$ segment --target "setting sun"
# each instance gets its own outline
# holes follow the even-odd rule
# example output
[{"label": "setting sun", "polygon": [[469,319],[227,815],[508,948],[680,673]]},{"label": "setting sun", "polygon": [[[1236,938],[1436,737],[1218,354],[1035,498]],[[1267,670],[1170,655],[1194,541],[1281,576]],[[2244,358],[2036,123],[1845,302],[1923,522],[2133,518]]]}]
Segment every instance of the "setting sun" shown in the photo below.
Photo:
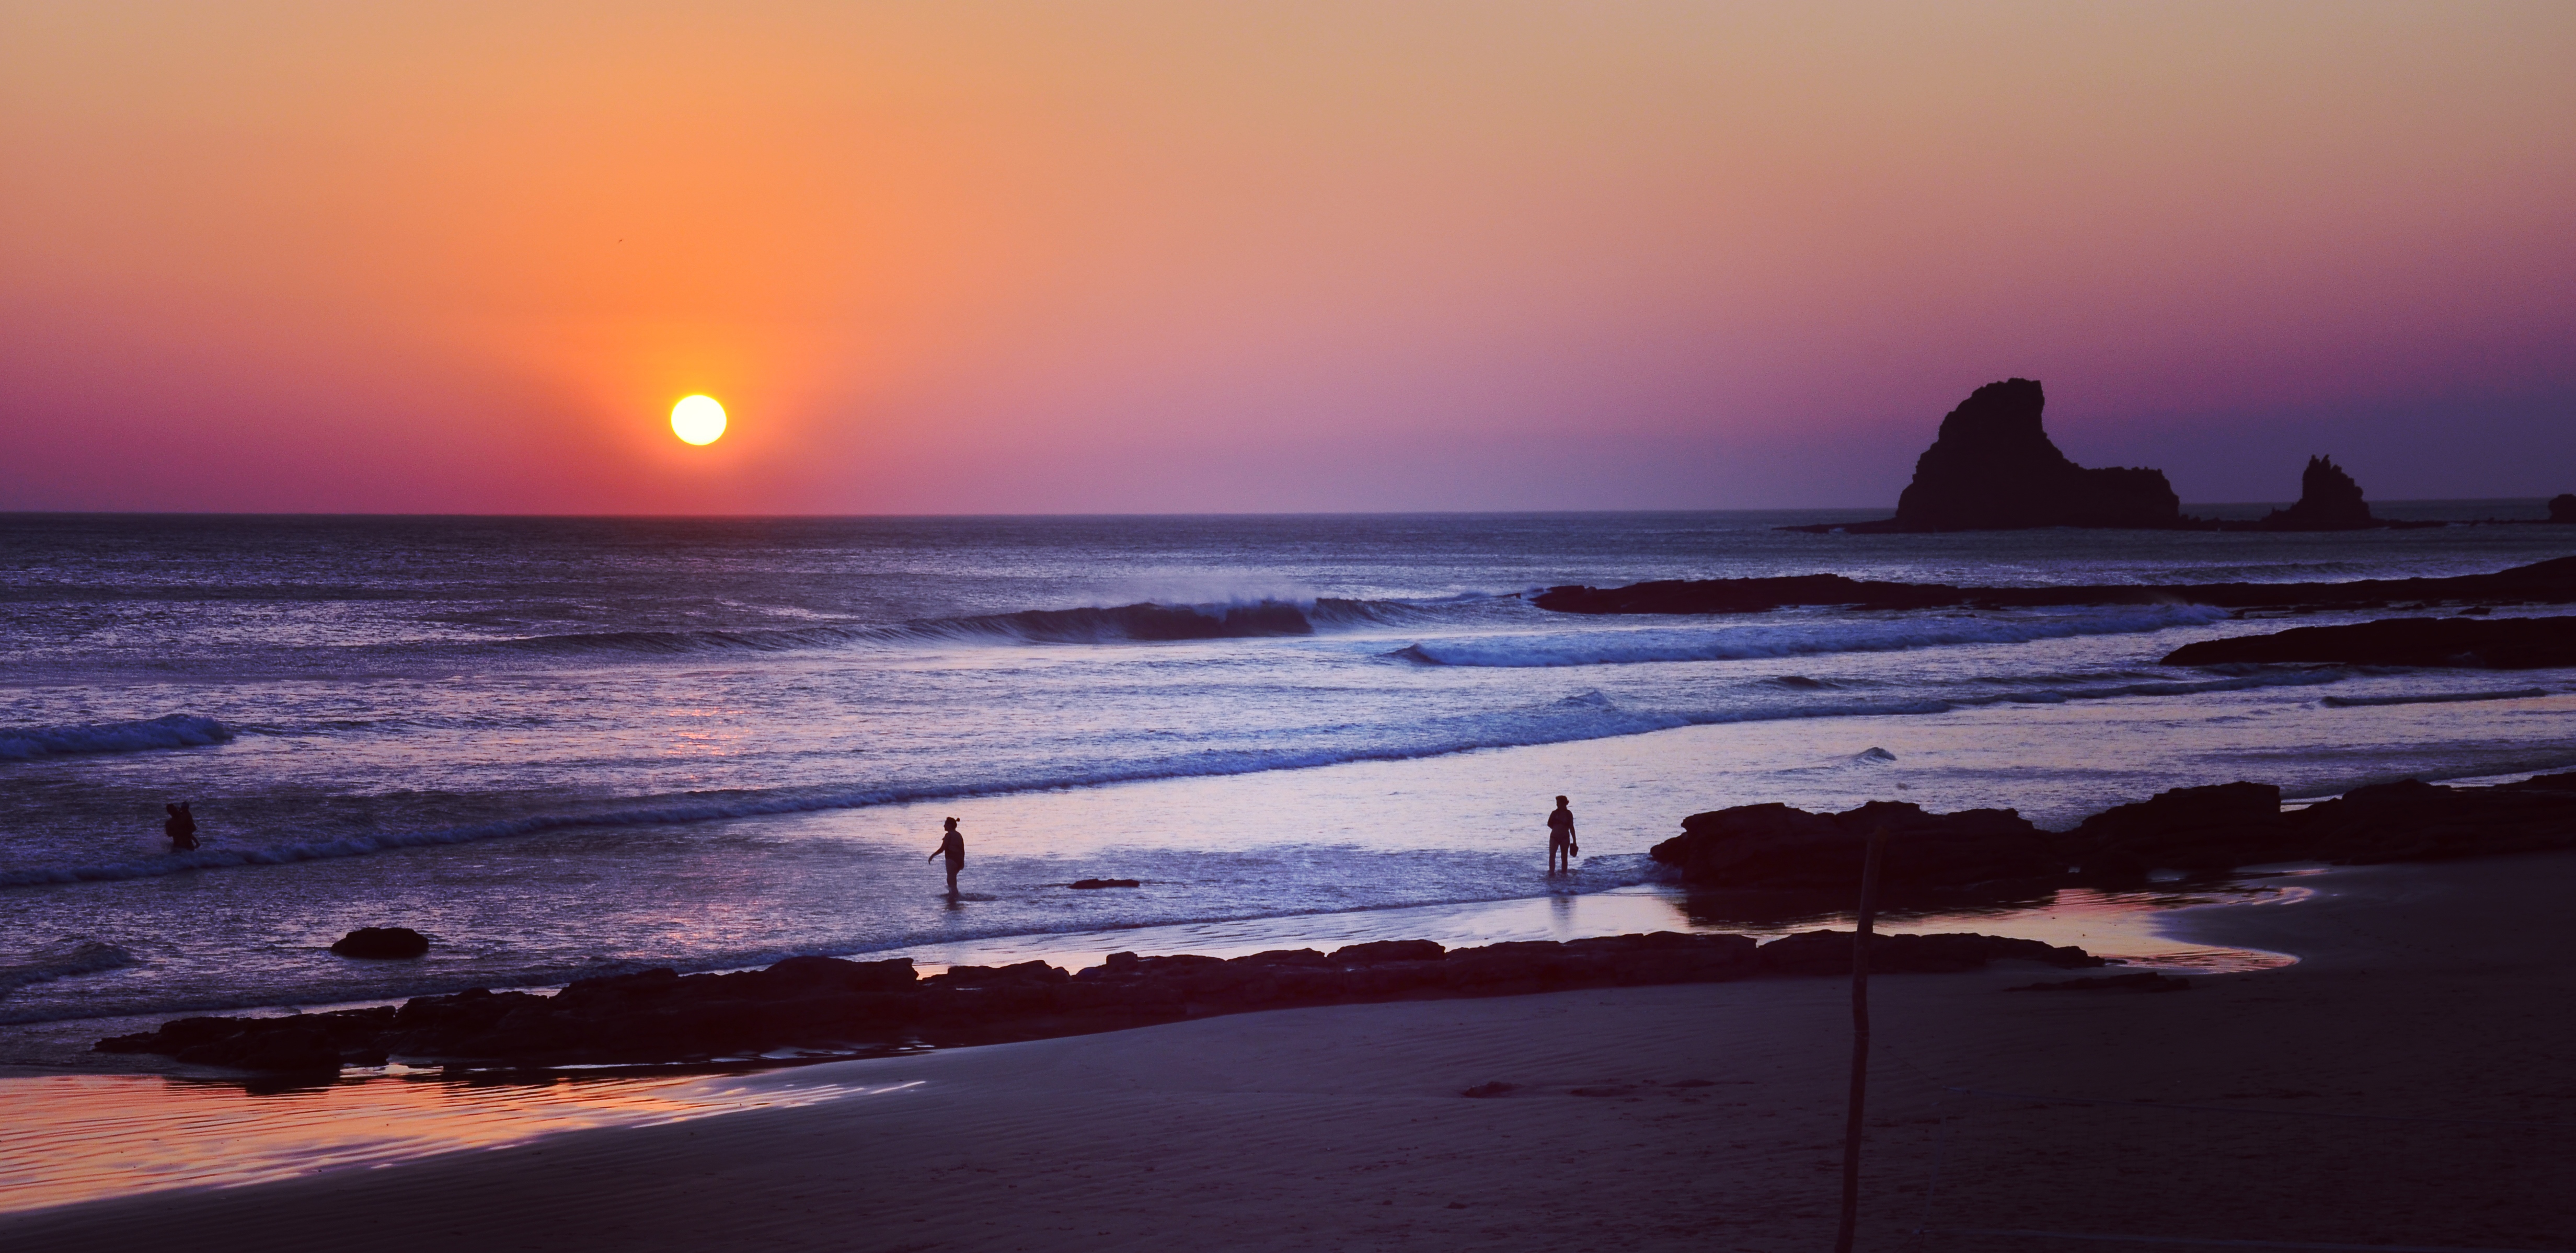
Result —
[{"label": "setting sun", "polygon": [[724,434],[728,423],[724,408],[713,398],[703,395],[691,395],[676,403],[671,414],[671,426],[678,438],[692,445],[709,445]]}]

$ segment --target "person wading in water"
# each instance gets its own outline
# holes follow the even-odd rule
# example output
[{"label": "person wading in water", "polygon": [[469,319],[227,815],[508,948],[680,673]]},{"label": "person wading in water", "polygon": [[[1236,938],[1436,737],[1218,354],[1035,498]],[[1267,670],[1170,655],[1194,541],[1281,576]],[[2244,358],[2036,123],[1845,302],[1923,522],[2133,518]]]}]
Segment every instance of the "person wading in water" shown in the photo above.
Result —
[{"label": "person wading in water", "polygon": [[173,852],[191,851],[200,847],[195,833],[197,826],[190,809],[190,803],[183,802],[175,804],[165,804],[165,810],[168,815],[164,825],[165,835],[169,838]]},{"label": "person wading in water", "polygon": [[948,894],[953,898],[958,895],[957,877],[965,863],[965,845],[956,817],[947,817],[940,845],[924,860],[931,860],[945,856]]},{"label": "person wading in water", "polygon": [[1572,861],[1579,851],[1576,841],[1575,825],[1568,798],[1561,795],[1556,797],[1556,808],[1548,815],[1547,822],[1549,833],[1549,874],[1553,875],[1562,870],[1570,874],[1573,870]]}]

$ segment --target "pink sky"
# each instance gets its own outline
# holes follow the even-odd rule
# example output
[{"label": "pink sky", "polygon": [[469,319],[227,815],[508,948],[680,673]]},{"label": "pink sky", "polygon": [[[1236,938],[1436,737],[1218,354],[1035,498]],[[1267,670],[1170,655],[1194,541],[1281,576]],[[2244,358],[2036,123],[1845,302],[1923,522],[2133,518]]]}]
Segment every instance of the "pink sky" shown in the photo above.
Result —
[{"label": "pink sky", "polygon": [[[0,24],[0,390],[0,509],[845,513],[1886,506],[1943,412],[1978,384],[2013,374],[2043,379],[2058,443],[2081,462],[2160,465],[2188,502],[2287,498],[2308,452],[2331,452],[2379,499],[2576,491],[2576,5],[1002,4],[14,4]],[[734,427],[706,449],[671,437],[668,406],[691,391],[719,396]]]}]

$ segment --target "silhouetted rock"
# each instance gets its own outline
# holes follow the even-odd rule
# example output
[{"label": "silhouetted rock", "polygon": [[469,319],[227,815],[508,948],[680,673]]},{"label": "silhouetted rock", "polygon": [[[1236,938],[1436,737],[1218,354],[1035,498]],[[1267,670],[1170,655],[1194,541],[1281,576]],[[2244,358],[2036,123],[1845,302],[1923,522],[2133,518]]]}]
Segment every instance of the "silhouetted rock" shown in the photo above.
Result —
[{"label": "silhouetted rock", "polygon": [[2177,497],[2160,470],[2119,468],[2088,469],[2074,464],[2048,439],[2043,427],[2044,392],[2037,380],[2014,378],[1982,386],[1943,419],[1935,442],[1919,457],[1912,481],[1901,494],[1894,519],[1840,528],[1856,532],[1911,532],[2077,527],[2169,528],[2182,524]]},{"label": "silhouetted rock", "polygon": [[1835,605],[1874,610],[1953,608],[1998,609],[2085,605],[2197,604],[2236,609],[2279,608],[2376,608],[2396,601],[2576,604],[2576,557],[2564,557],[2482,575],[2321,583],[2150,585],[2129,584],[2022,587],[1972,587],[1857,580],[1833,574],[1738,579],[1650,581],[1611,590],[1561,585],[1529,598],[1539,609],[1586,614],[1703,614],[1763,612],[1793,606]]},{"label": "silhouetted rock", "polygon": [[579,981],[552,996],[482,990],[413,999],[401,1006],[275,1019],[189,1018],[164,1023],[158,1030],[98,1041],[100,1052],[161,1054],[194,1064],[287,1072],[329,1070],[345,1063],[381,1063],[387,1056],[536,1065],[667,1062],[749,1057],[781,1047],[846,1052],[913,1043],[967,1044],[1117,1029],[1217,1013],[1408,998],[1495,995],[1556,989],[1738,979],[1756,974],[1754,941],[1744,936],[1658,933],[1556,942],[1514,942],[1451,951],[1426,940],[1354,945],[1329,955],[1310,949],[1278,950],[1235,958],[1117,955],[1075,974],[1037,961],[997,967],[959,966],[931,979],[915,979],[909,960],[864,963],[797,957],[762,971],[683,976],[666,969]]},{"label": "silhouetted rock", "polygon": [[[2107,963],[2074,946],[2051,946],[2038,941],[1965,933],[1899,934],[1872,933],[1869,948],[1871,973],[1946,973],[1980,969],[1994,960],[2024,960],[2065,968],[2098,967]],[[1850,974],[1854,932],[1813,931],[1791,935],[1760,946],[1756,954],[1759,967],[1766,974],[1839,975]]]},{"label": "silhouetted rock", "polygon": [[2296,859],[2307,851],[2281,814],[2279,787],[2242,781],[2223,785],[2172,789],[2143,802],[2118,806],[2087,818],[2068,838],[2072,859],[2080,863],[2087,878],[2106,886],[2126,886],[2142,880],[2149,869],[2222,870],[2245,864]]},{"label": "silhouetted rock", "polygon": [[1140,886],[1140,881],[1134,879],[1112,878],[1087,878],[1071,882],[1068,886],[1073,889],[1088,890],[1112,888],[1132,888]]},{"label": "silhouetted rock", "polygon": [[2548,502],[2549,520],[2556,523],[2576,523],[2576,493],[2566,493],[2554,497]]},{"label": "silhouetted rock", "polygon": [[2197,666],[2246,663],[2312,663],[2510,669],[2576,666],[2576,617],[2494,618],[2471,620],[2458,617],[2389,619],[2343,626],[2295,628],[2275,633],[2200,641],[2175,650],[2162,659],[2164,664]]},{"label": "silhouetted rock", "polygon": [[391,1006],[320,1014],[244,1019],[197,1017],[171,1021],[154,1031],[98,1040],[97,1052],[159,1054],[190,1064],[273,1072],[335,1072],[342,1064],[381,1065],[387,1057],[380,1041],[397,1014]]},{"label": "silhouetted rock", "polygon": [[2303,473],[2301,497],[2287,510],[2274,510],[2256,524],[2259,529],[2285,531],[2318,531],[2367,529],[2381,524],[2371,513],[2362,490],[2346,471],[2334,465],[2328,456],[2312,456]]},{"label": "silhouetted rock", "polygon": [[418,957],[426,953],[430,944],[429,939],[413,929],[401,927],[367,927],[350,932],[329,947],[331,952],[346,957],[372,959],[398,959]]},{"label": "silhouetted rock", "polygon": [[1848,894],[1859,884],[1869,835],[1883,826],[1889,833],[1881,871],[1881,890],[1890,901],[1928,900],[1967,894],[1994,896],[2045,888],[2063,879],[2067,865],[2056,835],[2039,830],[2012,810],[1980,809],[1951,814],[1930,814],[1911,804],[1875,802],[1840,814],[1815,814],[1778,804],[1750,805],[1691,815],[1682,821],[1683,835],[1656,844],[1649,853],[1655,861],[1679,869],[1683,881],[1696,887],[1765,892]]},{"label": "silhouetted rock", "polygon": [[2576,848],[2576,774],[2557,774],[2495,787],[2452,788],[2412,780],[2357,789],[2289,815],[2290,824],[2315,858],[2343,864],[2444,860],[2462,857]]}]

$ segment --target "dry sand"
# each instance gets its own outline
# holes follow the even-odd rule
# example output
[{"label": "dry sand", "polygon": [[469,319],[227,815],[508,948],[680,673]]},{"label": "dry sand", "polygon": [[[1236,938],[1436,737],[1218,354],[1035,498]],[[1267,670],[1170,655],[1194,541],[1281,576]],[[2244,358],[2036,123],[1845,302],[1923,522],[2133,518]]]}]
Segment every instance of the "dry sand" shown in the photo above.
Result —
[{"label": "dry sand", "polygon": [[[568,1133],[526,1145],[245,1188],[155,1195],[0,1217],[0,1249],[47,1250],[869,1249],[1827,1249],[1832,1237],[1848,1036],[1846,984],[1817,978],[1303,1010],[833,1066],[849,1082],[917,1084],[903,1091],[661,1127]],[[2010,985],[2067,976],[2034,968],[1880,979],[1862,1249],[2097,1248],[2049,1236],[1941,1234],[1963,1228],[2257,1241],[2519,1249],[2576,1249],[2575,927],[2568,918],[2576,855],[2336,871],[2307,902],[2196,911],[2187,924],[2207,940],[2300,953],[2291,969],[2199,979],[2179,995],[2004,993]],[[2372,1117],[2364,1119],[2057,1104],[1961,1096],[1945,1088]],[[1489,1080],[1516,1086],[1489,1100],[1459,1094]]]}]

